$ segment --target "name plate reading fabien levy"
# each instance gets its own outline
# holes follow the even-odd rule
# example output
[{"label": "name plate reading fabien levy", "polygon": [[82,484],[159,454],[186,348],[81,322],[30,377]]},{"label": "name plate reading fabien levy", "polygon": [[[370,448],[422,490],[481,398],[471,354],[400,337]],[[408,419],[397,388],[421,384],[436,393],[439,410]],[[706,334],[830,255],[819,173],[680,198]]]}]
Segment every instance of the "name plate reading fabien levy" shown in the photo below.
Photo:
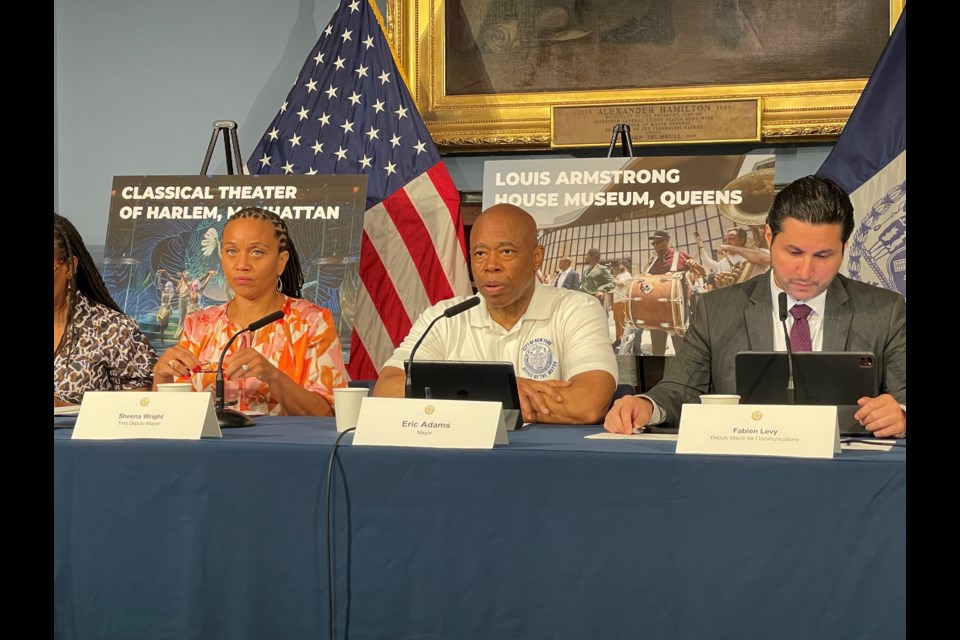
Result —
[{"label": "name plate reading fabien levy", "polygon": [[203,437],[222,437],[214,408],[211,394],[207,392],[177,393],[114,391],[110,392],[85,392],[71,439],[105,440],[132,439],[199,439]]},{"label": "name plate reading fabien levy", "polygon": [[551,106],[551,147],[590,147],[609,144],[614,125],[629,124],[631,131],[631,140],[634,145],[659,144],[734,142],[758,142],[761,138],[761,103],[759,98],[722,100],[567,106]]},{"label": "name plate reading fabien levy", "polygon": [[804,458],[831,458],[841,451],[836,406],[786,405],[719,405],[683,404],[676,453],[690,454],[770,456]]},{"label": "name plate reading fabien levy", "polygon": [[490,449],[496,444],[508,444],[500,402],[422,399],[406,398],[401,399],[367,397],[362,404],[353,441],[353,445],[367,445],[470,449]]}]

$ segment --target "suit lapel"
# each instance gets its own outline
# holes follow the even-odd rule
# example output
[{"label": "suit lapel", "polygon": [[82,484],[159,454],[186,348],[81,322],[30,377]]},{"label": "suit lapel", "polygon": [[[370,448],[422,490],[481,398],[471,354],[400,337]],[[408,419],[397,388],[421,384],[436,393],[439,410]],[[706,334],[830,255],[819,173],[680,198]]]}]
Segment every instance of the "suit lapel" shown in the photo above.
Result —
[{"label": "suit lapel", "polygon": [[746,326],[750,349],[756,351],[769,351],[773,349],[772,303],[770,292],[769,273],[766,278],[756,278],[748,282],[753,282],[754,286],[749,298],[752,304],[743,310]]},{"label": "suit lapel", "polygon": [[848,306],[849,296],[839,273],[831,283],[828,289],[825,307],[825,314],[823,328],[823,351],[841,351],[845,350],[852,319],[852,311]]}]

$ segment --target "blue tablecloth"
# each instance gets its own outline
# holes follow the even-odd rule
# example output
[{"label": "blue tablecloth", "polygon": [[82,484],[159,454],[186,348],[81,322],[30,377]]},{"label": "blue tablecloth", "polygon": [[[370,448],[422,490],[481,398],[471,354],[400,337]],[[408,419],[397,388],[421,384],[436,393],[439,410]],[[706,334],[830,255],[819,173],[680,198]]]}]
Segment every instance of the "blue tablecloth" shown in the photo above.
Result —
[{"label": "blue tablecloth", "polygon": [[[533,426],[510,434],[510,445],[484,451],[351,446],[349,433],[338,450],[333,483],[332,546],[337,637],[355,639],[746,639],[903,638],[905,634],[905,451],[847,451],[832,460],[674,455],[675,443],[583,439],[600,427]],[[324,505],[328,460],[337,435],[332,418],[259,418],[255,427],[224,432],[224,438],[195,441],[72,441],[70,429],[55,429],[55,529],[54,548],[55,638],[287,640],[326,638],[329,623]],[[54,427],[69,427],[73,419],[56,418]]]}]

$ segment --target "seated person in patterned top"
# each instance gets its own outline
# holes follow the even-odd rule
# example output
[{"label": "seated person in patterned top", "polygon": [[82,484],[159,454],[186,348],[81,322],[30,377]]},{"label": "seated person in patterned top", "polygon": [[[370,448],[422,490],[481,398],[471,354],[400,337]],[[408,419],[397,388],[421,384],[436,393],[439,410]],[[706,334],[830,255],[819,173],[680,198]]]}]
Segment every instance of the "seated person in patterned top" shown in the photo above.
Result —
[{"label": "seated person in patterned top", "polygon": [[225,345],[232,336],[253,322],[279,310],[284,311],[284,317],[253,332],[244,333],[234,341],[224,358],[225,396],[230,402],[230,387],[235,385],[239,410],[259,412],[270,415],[333,415],[333,389],[347,386],[348,377],[332,315],[329,310],[300,298],[303,278],[298,255],[285,223],[275,213],[256,207],[248,207],[234,214],[224,225],[220,266],[235,296],[225,304],[197,311],[187,316],[179,343],[168,350],[158,359],[154,372],[155,384],[188,378],[199,369],[207,372],[193,377],[194,385],[202,390],[212,389],[215,382],[215,366]]},{"label": "seated person in patterned top", "polygon": [[152,370],[157,357],[147,338],[140,330],[136,321],[124,314],[109,293],[80,235],[72,223],[61,215],[54,213],[54,359],[53,390],[55,407],[80,404],[85,391],[151,390]]},{"label": "seated person in patterned top", "polygon": [[[514,363],[524,422],[583,424],[599,422],[609,405],[616,386],[617,365],[610,341],[606,315],[599,301],[591,295],[562,288],[539,286],[536,274],[543,260],[544,250],[537,243],[537,224],[530,214],[514,205],[498,204],[478,215],[469,237],[473,277],[484,303],[435,325],[420,346],[415,357],[427,360],[505,361]],[[405,381],[404,362],[430,322],[466,297],[458,297],[437,303],[423,312],[399,347],[382,368],[373,395],[384,397],[403,397]]]}]

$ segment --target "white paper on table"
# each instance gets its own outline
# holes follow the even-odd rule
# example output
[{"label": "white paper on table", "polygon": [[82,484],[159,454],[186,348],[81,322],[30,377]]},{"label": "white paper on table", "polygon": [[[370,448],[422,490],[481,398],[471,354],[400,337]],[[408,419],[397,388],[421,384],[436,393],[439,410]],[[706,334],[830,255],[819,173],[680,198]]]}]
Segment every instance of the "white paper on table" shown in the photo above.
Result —
[{"label": "white paper on table", "polygon": [[617,439],[640,440],[669,441],[677,441],[678,434],[647,433],[627,434],[621,434],[603,431],[599,433],[587,435],[584,439]]},{"label": "white paper on table", "polygon": [[887,452],[893,450],[893,441],[880,439],[862,439],[864,440],[846,441],[841,441],[841,448],[844,450],[854,450]]}]

